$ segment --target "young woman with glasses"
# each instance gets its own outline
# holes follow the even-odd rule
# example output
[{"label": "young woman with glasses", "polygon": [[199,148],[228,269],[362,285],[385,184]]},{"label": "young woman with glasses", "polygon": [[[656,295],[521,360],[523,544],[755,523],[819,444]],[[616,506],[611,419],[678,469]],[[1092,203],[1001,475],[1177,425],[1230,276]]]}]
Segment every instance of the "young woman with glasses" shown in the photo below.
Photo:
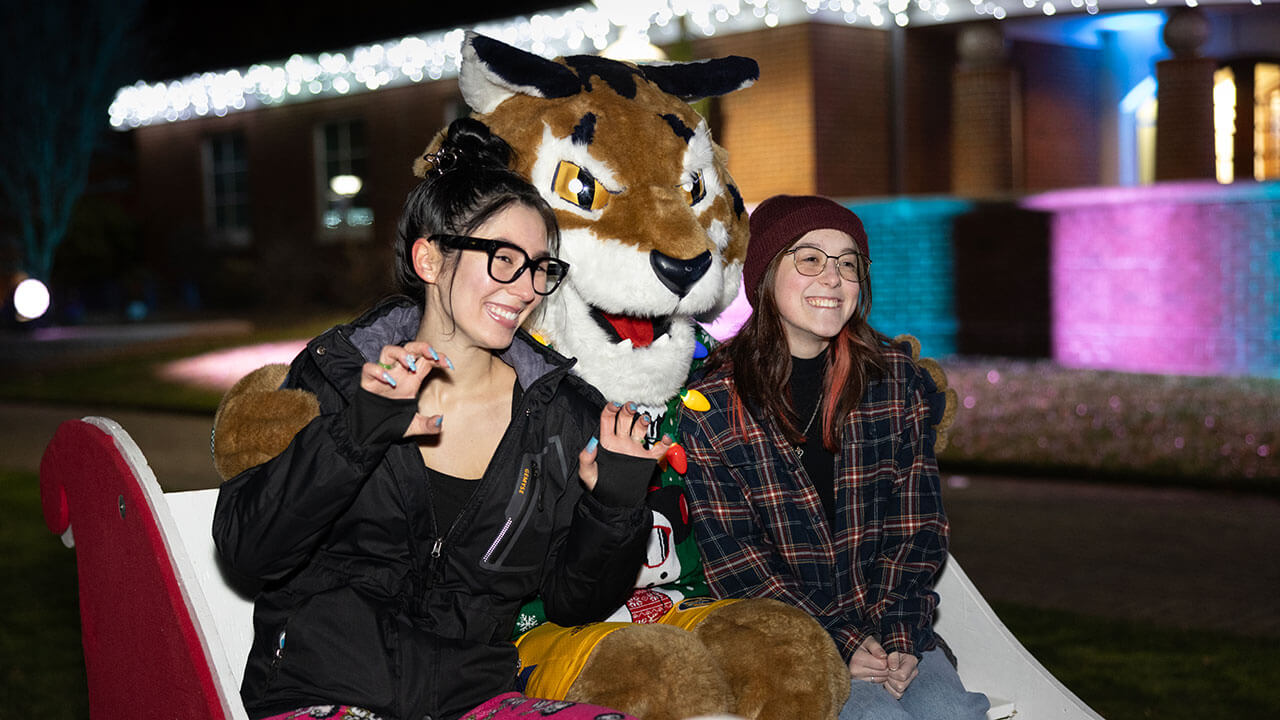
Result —
[{"label": "young woman with glasses", "polygon": [[823,197],[774,196],[762,202],[750,217],[751,236],[744,268],[744,292],[754,312],[736,336],[712,352],[702,380],[692,384],[711,404],[704,413],[684,408],[680,427],[690,466],[686,476],[694,526],[710,587],[719,597],[767,597],[784,601],[810,613],[827,629],[848,666],[852,693],[839,718],[984,718],[988,703],[984,695],[966,692],[931,625],[938,596],[931,590],[947,551],[948,524],[942,508],[929,403],[941,400],[934,384],[903,349],[893,346],[867,323],[871,302],[868,238],[857,215]]},{"label": "young woman with glasses", "polygon": [[[540,594],[550,620],[567,626],[600,619],[625,601],[645,554],[650,518],[642,503],[650,473],[670,441],[645,448],[646,419],[629,406],[607,405],[597,391],[570,373],[571,362],[531,339],[519,325],[565,276],[569,266],[554,256],[559,233],[552,212],[534,188],[507,168],[511,149],[478,121],[453,122],[427,176],[408,196],[395,247],[400,296],[314,339],[294,361],[284,386],[316,394],[322,411],[279,456],[223,484],[213,525],[217,546],[232,568],[264,583],[255,603],[255,635],[241,691],[251,717],[458,718],[468,711],[499,718],[532,700],[515,695],[518,655],[510,640],[520,604]],[[564,708],[557,717],[596,717],[601,708]]]}]

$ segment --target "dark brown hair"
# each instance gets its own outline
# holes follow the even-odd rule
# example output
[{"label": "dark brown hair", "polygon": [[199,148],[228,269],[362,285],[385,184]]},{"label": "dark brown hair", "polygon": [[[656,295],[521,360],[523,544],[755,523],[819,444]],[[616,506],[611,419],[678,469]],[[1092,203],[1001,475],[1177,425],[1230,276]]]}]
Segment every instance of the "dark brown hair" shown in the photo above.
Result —
[{"label": "dark brown hair", "polygon": [[[804,440],[789,388],[792,365],[790,352],[774,292],[774,281],[784,252],[779,252],[765,269],[753,313],[735,336],[716,349],[708,359],[707,375],[721,371],[731,373],[736,390],[731,416],[740,435],[748,408],[776,420],[785,437],[792,443],[801,444]],[[867,320],[871,305],[870,275],[860,284],[857,306],[853,315],[828,346],[821,404],[823,446],[830,452],[838,452],[842,420],[857,407],[868,382],[886,369],[884,352],[889,339],[871,327]]]},{"label": "dark brown hair", "polygon": [[[395,247],[395,272],[399,291],[421,301],[425,296],[425,284],[414,269],[413,246],[416,240],[437,233],[466,235],[506,208],[516,204],[523,204],[538,212],[546,229],[549,249],[554,256],[560,237],[555,215],[546,201],[530,183],[508,167],[513,150],[503,139],[491,133],[487,125],[470,118],[459,118],[451,123],[439,152],[447,161],[431,171],[408,195],[399,224]],[[456,264],[456,255],[461,251],[440,247],[447,264]]]}]

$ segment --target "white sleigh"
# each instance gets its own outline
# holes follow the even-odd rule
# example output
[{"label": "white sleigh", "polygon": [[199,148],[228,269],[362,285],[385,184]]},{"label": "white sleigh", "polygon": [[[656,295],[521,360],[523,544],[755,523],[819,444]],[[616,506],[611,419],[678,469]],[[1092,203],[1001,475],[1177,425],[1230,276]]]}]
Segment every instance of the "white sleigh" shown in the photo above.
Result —
[{"label": "white sleigh", "polygon": [[[217,490],[163,493],[143,455],[126,431],[111,419],[92,417],[63,423],[45,451],[40,474],[42,505],[48,527],[76,549],[84,646],[91,716],[97,720],[120,718],[248,719],[237,691],[252,638],[252,601],[221,569],[210,533]],[[988,719],[1102,719],[1048,672],[1008,631],[952,557],[936,587],[942,599],[936,625],[958,658],[959,672],[967,687],[988,694],[992,704]]]}]

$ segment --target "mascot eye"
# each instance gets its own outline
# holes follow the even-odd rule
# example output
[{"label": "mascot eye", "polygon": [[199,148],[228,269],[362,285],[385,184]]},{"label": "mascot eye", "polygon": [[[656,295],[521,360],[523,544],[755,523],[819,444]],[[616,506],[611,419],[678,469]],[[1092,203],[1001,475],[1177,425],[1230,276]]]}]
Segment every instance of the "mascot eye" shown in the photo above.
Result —
[{"label": "mascot eye", "polygon": [[703,199],[706,193],[702,175],[700,172],[694,174],[691,180],[686,182],[681,185],[682,190],[686,193],[690,206],[695,205]]},{"label": "mascot eye", "polygon": [[589,171],[571,162],[562,160],[558,164],[553,181],[553,191],[562,199],[588,211],[599,211],[609,203],[609,193],[601,183],[595,179]]}]

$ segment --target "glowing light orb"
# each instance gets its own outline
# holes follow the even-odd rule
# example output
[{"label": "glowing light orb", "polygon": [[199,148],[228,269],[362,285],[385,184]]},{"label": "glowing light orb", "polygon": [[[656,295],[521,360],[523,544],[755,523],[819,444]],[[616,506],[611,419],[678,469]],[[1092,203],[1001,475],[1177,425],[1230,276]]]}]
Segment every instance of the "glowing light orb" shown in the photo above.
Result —
[{"label": "glowing light orb", "polygon": [[363,186],[362,179],[356,175],[337,175],[330,178],[330,187],[331,191],[340,196],[350,197],[358,194],[361,190]]},{"label": "glowing light orb", "polygon": [[48,310],[50,303],[50,294],[46,286],[40,281],[34,278],[29,278],[19,283],[14,292],[14,306],[21,320],[34,320],[44,315]]}]

